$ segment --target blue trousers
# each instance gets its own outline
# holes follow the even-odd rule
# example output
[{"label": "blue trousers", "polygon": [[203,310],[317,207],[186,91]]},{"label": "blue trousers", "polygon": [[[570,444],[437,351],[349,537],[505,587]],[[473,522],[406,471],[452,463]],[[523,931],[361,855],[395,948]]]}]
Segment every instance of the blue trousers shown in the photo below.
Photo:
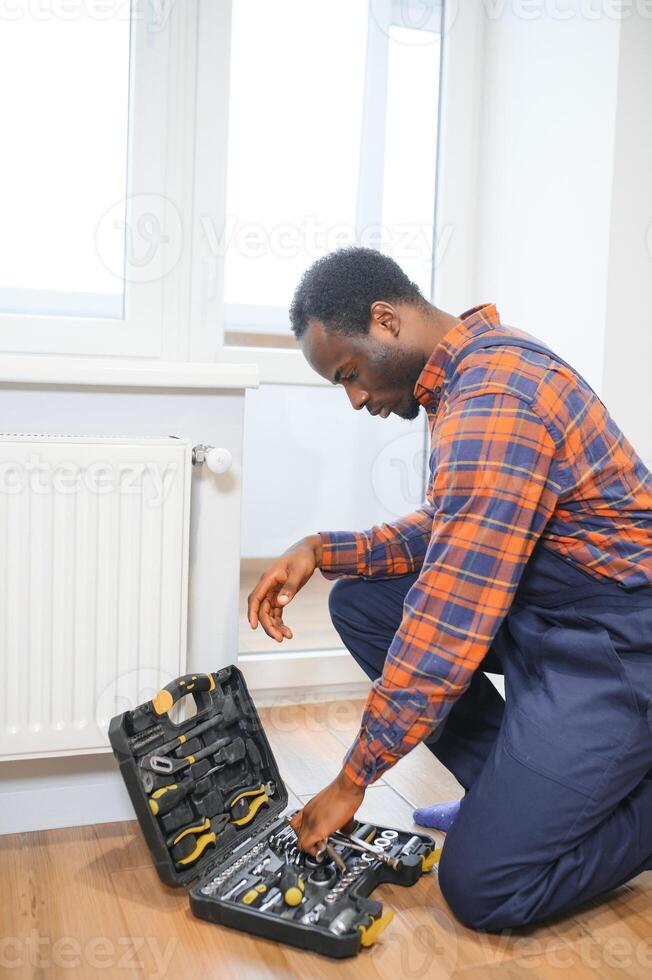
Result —
[{"label": "blue trousers", "polygon": [[[513,602],[480,669],[439,730],[425,744],[466,789],[458,816],[446,838],[439,869],[440,889],[458,919],[471,928],[493,931],[522,926],[562,912],[600,895],[652,867],[652,588],[624,589],[613,580],[601,583],[539,543],[526,567]],[[380,676],[389,645],[401,619],[404,599],[416,575],[384,579],[340,579],[329,596],[331,616],[342,641],[371,679]],[[505,674],[505,701],[483,671]]]}]

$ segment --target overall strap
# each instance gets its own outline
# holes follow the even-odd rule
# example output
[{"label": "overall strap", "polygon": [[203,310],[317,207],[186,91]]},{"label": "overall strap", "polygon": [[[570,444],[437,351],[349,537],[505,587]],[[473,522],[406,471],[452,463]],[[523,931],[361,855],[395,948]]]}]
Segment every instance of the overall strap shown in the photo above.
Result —
[{"label": "overall strap", "polygon": [[574,368],[545,345],[537,341],[516,337],[489,335],[483,335],[476,338],[457,355],[452,361],[447,372],[447,380],[453,369],[457,367],[462,360],[479,349],[501,346],[523,348],[547,355],[556,362],[566,367],[579,377],[582,382],[598,397],[586,380]]}]

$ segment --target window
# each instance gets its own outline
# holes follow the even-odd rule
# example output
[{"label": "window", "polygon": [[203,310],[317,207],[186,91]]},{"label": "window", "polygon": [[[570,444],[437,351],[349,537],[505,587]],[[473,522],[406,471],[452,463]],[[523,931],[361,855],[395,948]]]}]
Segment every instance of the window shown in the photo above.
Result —
[{"label": "window", "polygon": [[76,17],[26,15],[4,25],[0,35],[0,86],[6,95],[0,104],[0,122],[5,150],[0,161],[0,211],[3,217],[0,244],[0,312],[122,318],[124,314],[124,235],[108,234],[98,241],[104,215],[125,228],[127,163],[130,16],[97,17],[97,7],[82,4]]},{"label": "window", "polygon": [[319,256],[344,245],[357,243],[384,250],[397,259],[428,297],[431,293],[440,57],[440,4],[346,0],[307,4],[301,0],[233,0],[225,242],[225,343],[235,345],[295,347],[288,325],[287,305],[303,270]]},{"label": "window", "polygon": [[100,0],[66,4],[45,0],[38,3],[11,4],[3,16],[0,38],[0,82],[7,97],[2,100],[0,115],[5,150],[0,161],[0,351],[11,352],[165,357],[165,315],[176,323],[178,295],[189,292],[190,264],[183,259],[183,231],[191,225],[192,208],[178,188],[193,187],[194,129],[185,130],[179,120],[194,119],[195,88],[178,84],[180,71],[196,59],[198,6]]}]

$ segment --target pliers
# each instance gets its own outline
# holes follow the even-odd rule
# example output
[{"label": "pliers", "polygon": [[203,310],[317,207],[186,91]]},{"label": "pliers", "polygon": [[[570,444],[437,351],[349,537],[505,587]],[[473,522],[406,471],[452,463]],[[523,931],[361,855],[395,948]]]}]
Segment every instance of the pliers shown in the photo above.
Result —
[{"label": "pliers", "polygon": [[336,844],[342,845],[359,852],[371,854],[378,860],[395,870],[399,869],[400,865],[400,861],[396,858],[391,857],[379,848],[365,842],[356,838],[354,839],[340,832],[336,832],[329,836],[328,840]]},{"label": "pliers", "polygon": [[274,795],[276,787],[272,780],[267,783],[241,790],[228,802],[227,806],[231,811],[231,822],[238,827],[247,825],[251,821],[262,806],[269,803],[269,797]]},{"label": "pliers", "polygon": [[200,824],[191,825],[172,835],[167,842],[168,848],[174,848],[190,835],[195,835],[195,845],[188,854],[177,858],[176,864],[184,867],[193,863],[198,859],[208,846],[216,843],[217,835],[230,821],[229,814],[218,814],[212,820],[207,818]]}]

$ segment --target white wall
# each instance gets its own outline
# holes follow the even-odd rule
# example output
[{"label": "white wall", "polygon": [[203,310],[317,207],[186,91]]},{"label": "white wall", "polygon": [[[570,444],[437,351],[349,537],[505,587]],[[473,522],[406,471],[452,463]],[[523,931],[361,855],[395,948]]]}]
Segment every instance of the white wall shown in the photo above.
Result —
[{"label": "white wall", "polygon": [[[594,387],[600,385],[602,377],[620,29],[619,20],[603,16],[591,20],[580,14],[587,5],[575,0],[569,4],[484,4],[486,11],[501,10],[500,16],[486,16],[480,146],[474,303],[495,301],[504,322],[523,328],[546,342],[577,367]],[[560,6],[573,9],[570,18],[561,20],[549,12]],[[539,12],[539,16],[523,18],[525,7]]]},{"label": "white wall", "polygon": [[616,124],[613,189],[607,297],[607,333],[605,351],[603,390],[605,399],[616,420],[648,465],[652,468],[652,100],[652,19],[632,18],[624,21],[622,29],[620,67],[618,79],[618,114]]},{"label": "white wall", "polygon": [[371,417],[366,411],[354,412],[343,390],[289,386],[266,386],[247,392],[243,460],[242,557],[270,557],[281,553],[299,537],[321,530],[362,530],[382,520],[394,518],[419,506],[423,493],[423,419],[410,423],[392,416],[385,420]]}]

